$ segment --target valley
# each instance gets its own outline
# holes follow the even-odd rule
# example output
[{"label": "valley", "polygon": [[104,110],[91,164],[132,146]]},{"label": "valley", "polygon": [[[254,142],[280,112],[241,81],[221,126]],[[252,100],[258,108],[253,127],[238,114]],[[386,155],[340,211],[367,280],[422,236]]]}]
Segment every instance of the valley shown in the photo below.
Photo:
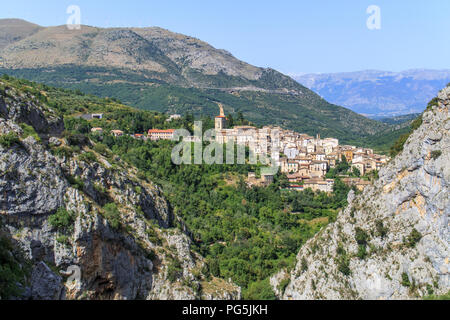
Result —
[{"label": "valley", "polygon": [[[239,40],[231,27],[220,34],[238,56],[250,57],[267,67],[254,66],[198,38],[157,27],[105,27],[90,26],[79,16],[79,25],[43,26],[20,19],[0,19],[0,300],[176,300],[185,301],[250,300],[432,300],[449,298],[450,130],[450,72],[446,69],[413,69],[402,72],[368,71],[288,76],[268,66],[272,55],[278,58],[279,67],[320,68],[358,70],[355,66],[379,63],[385,55],[358,51],[370,47],[366,39],[386,36],[385,29],[353,31],[351,45],[344,46],[345,39],[322,27],[296,29],[301,42],[288,37],[294,25],[312,18],[289,22],[289,29],[276,19],[276,11],[269,13],[277,28],[264,29],[254,11],[244,19],[256,28]],[[207,307],[189,303],[178,309],[187,315],[216,315],[223,311],[213,303]],[[403,51],[390,44],[388,57]],[[218,35],[206,29],[212,44]],[[410,50],[403,60],[412,59],[417,52]],[[442,42],[433,59],[446,50]],[[194,33],[195,28],[174,28]],[[257,51],[262,40],[266,49]],[[215,15],[202,15],[201,21]],[[70,18],[77,20],[77,9]]]}]

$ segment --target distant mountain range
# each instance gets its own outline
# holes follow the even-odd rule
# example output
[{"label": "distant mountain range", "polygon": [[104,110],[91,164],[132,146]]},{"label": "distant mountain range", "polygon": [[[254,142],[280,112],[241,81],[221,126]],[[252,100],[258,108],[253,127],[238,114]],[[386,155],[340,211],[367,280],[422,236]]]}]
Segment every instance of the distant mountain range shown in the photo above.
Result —
[{"label": "distant mountain range", "polygon": [[331,102],[348,108],[356,112],[372,118],[378,118],[422,112],[427,104],[437,93],[443,87],[450,82],[450,70],[432,70],[418,69],[401,72],[367,71],[343,73],[317,74],[307,74],[294,77],[298,82],[321,95],[325,99]]},{"label": "distant mountain range", "polygon": [[174,113],[192,113],[196,115],[216,115],[218,111],[217,102],[223,103],[227,115],[241,111],[246,118],[259,125],[274,124],[290,129],[311,134],[321,133],[323,137],[332,136],[349,143],[385,130],[389,125],[368,119],[347,109],[329,103],[291,78],[273,69],[259,68],[238,60],[225,50],[217,49],[200,40],[156,27],[148,28],[100,28],[82,25],[81,30],[70,30],[65,26],[43,27],[18,19],[0,20],[0,72],[56,86],[80,90],[87,93],[117,98],[126,103],[143,109]]}]

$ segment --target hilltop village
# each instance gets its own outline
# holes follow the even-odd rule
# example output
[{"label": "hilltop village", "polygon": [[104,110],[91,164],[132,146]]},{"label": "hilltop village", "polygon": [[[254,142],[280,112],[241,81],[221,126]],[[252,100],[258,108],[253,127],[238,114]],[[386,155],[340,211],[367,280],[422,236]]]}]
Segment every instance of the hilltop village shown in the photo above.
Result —
[{"label": "hilltop village", "polygon": [[[236,126],[231,129],[227,129],[227,119],[220,104],[220,115],[215,118],[215,129],[217,133],[216,140],[221,143],[228,143],[233,141],[238,144],[244,144],[249,146],[251,151],[258,155],[264,154],[271,155],[273,148],[277,148],[283,156],[279,160],[279,165],[282,173],[286,174],[290,184],[289,189],[302,190],[309,188],[315,191],[333,192],[334,179],[326,179],[326,174],[340,162],[347,162],[352,172],[357,172],[357,177],[343,177],[343,182],[360,190],[371,183],[361,177],[369,173],[377,171],[390,160],[387,156],[375,154],[373,150],[349,145],[339,145],[339,140],[334,138],[321,139],[320,134],[315,137],[278,127],[268,126],[258,129],[252,126]],[[254,173],[249,173],[249,184],[269,184],[273,177],[263,176],[260,181],[256,180]],[[278,135],[272,135],[276,131]]]},{"label": "hilltop village", "polygon": [[[365,148],[348,145],[339,145],[339,140],[334,138],[321,138],[319,134],[315,137],[274,126],[265,126],[259,129],[253,126],[236,126],[228,129],[228,120],[224,113],[223,107],[219,105],[221,114],[215,117],[216,143],[229,143],[233,142],[239,145],[246,145],[256,155],[271,155],[275,148],[280,152],[281,156],[278,161],[281,172],[286,175],[290,185],[288,189],[301,191],[309,188],[315,191],[333,192],[334,179],[327,178],[327,173],[336,167],[339,163],[344,162],[348,164],[353,176],[343,175],[342,181],[350,186],[354,186],[360,190],[371,183],[361,177],[378,170],[391,159],[384,155],[375,154],[372,149]],[[134,133],[133,138],[153,141],[164,140],[172,140],[176,129],[149,129],[147,135]],[[247,181],[248,185],[267,185],[273,182],[274,177],[266,174],[257,179],[255,172],[249,172]],[[123,136],[124,132],[120,130],[112,130],[111,134],[117,137]],[[84,119],[101,118],[101,114],[86,115]],[[180,118],[180,115],[171,115],[167,121]],[[103,128],[93,128],[92,132],[102,133]]]}]

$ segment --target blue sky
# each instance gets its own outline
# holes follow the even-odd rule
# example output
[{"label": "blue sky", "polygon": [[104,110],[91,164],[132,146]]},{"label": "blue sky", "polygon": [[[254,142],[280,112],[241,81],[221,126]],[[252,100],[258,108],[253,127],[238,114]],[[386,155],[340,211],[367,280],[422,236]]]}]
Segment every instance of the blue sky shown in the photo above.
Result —
[{"label": "blue sky", "polygon": [[[199,0],[132,0],[122,1],[100,0],[59,0],[37,1],[2,1],[0,18],[21,18],[45,26],[66,24],[68,16],[65,11],[69,5],[78,5],[81,9],[82,24],[104,27],[157,26],[199,38],[218,48],[226,49],[238,58],[260,67],[271,67],[288,74],[296,74],[312,72],[335,72],[371,69],[397,71],[414,68],[450,69],[450,36],[450,1],[446,0],[307,0],[246,0],[237,1]],[[369,5],[378,5],[381,10],[381,30],[369,30],[365,24],[370,15],[365,12]]]}]

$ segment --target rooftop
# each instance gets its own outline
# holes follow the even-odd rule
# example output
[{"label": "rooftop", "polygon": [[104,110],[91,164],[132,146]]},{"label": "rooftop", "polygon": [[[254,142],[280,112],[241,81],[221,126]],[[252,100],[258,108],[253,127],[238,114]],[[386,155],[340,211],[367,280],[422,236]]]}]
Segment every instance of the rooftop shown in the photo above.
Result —
[{"label": "rooftop", "polygon": [[169,129],[165,130],[157,129],[152,129],[148,130],[149,135],[151,133],[174,133],[175,131],[175,129]]}]

